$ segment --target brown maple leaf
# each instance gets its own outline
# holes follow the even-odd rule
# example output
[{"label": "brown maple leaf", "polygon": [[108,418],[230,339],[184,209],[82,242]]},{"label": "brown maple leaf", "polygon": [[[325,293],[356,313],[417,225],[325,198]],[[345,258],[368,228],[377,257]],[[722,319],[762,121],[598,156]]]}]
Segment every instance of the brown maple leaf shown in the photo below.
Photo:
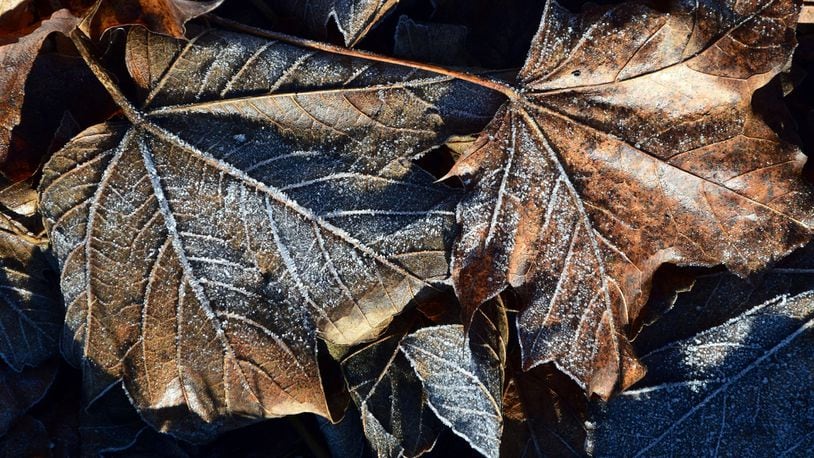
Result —
[{"label": "brown maple leaf", "polygon": [[742,275],[760,268],[809,240],[813,198],[799,174],[806,159],[796,147],[782,141],[750,107],[751,95],[787,66],[795,43],[794,30],[799,10],[791,0],[751,0],[714,3],[671,1],[660,9],[638,2],[588,10],[578,16],[550,1],[519,78],[520,87],[450,174],[468,177],[470,191],[457,209],[463,227],[452,260],[455,289],[468,313],[509,286],[517,288],[528,304],[517,317],[524,369],[552,361],[590,393],[608,397],[618,382],[623,389],[642,377],[644,370],[632,354],[625,333],[647,299],[653,272],[664,263],[707,266],[723,264]]}]

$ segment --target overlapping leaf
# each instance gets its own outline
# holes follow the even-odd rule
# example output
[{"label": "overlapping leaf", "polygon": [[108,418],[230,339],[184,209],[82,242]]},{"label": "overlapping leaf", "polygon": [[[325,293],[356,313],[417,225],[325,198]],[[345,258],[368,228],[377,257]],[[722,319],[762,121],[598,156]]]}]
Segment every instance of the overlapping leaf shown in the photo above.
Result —
[{"label": "overlapping leaf", "polygon": [[463,229],[453,257],[453,278],[463,305],[471,311],[510,285],[516,287],[529,304],[517,319],[525,369],[551,360],[590,392],[608,396],[618,383],[625,388],[642,376],[644,370],[632,356],[625,332],[647,299],[652,273],[663,263],[698,265],[724,264],[738,273],[751,272],[808,241],[814,199],[800,175],[805,158],[797,148],[780,140],[750,108],[751,94],[787,65],[792,50],[798,7],[790,0],[753,0],[745,2],[706,2],[672,1],[658,9],[636,1],[575,15],[550,1],[520,77],[520,88],[452,173],[471,177],[471,189],[459,208]]},{"label": "overlapping leaf", "polygon": [[410,457],[419,456],[434,446],[443,426],[429,407],[426,394],[422,390],[421,382],[401,350],[405,333],[394,333],[368,345],[343,360],[343,371],[349,387],[360,412],[366,436],[374,451],[381,457],[405,456]]},{"label": "overlapping leaf", "polygon": [[642,357],[650,369],[640,388],[623,393],[605,406],[599,406],[589,437],[590,448],[604,455],[644,456],[665,455],[697,455],[716,451],[737,456],[809,456],[814,449],[814,437],[811,433],[810,407],[814,401],[810,385],[814,372],[814,347],[811,343],[814,320],[814,295],[809,292],[794,297],[782,296],[757,307],[723,324],[685,340],[671,343]]},{"label": "overlapping leaf", "polygon": [[445,325],[422,328],[404,338],[402,350],[421,381],[430,406],[440,420],[468,442],[472,447],[486,457],[497,457],[503,425],[502,397],[508,332],[505,312],[500,305],[492,302],[477,311],[468,334],[462,325]]},{"label": "overlapping leaf", "polygon": [[465,83],[411,69],[220,31],[205,31],[183,44],[134,30],[127,65],[150,91],[138,110],[119,98],[129,121],[94,126],[78,136],[47,163],[41,186],[43,212],[62,273],[61,284],[68,310],[64,354],[88,372],[107,375],[89,379],[91,398],[119,376],[141,414],[156,427],[195,441],[252,419],[311,411],[329,417],[316,358],[316,336],[344,345],[375,337],[427,282],[447,277],[447,250],[452,236],[455,193],[408,162],[455,132],[485,123],[494,97]]}]

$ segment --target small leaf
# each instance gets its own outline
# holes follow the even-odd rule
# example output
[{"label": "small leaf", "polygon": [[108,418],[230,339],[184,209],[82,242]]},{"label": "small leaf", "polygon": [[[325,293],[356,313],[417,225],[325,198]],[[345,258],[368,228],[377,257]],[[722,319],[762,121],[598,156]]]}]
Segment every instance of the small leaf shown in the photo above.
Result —
[{"label": "small leaf", "polygon": [[397,456],[416,457],[431,449],[435,443],[443,426],[430,409],[420,381],[401,350],[405,332],[396,332],[366,346],[345,358],[342,363],[343,371],[353,398],[359,409],[366,436],[373,449],[379,457],[393,457]]},{"label": "small leaf", "polygon": [[814,196],[800,175],[806,158],[795,146],[781,140],[750,108],[752,94],[787,66],[794,46],[794,30],[799,7],[790,0],[758,0],[705,3],[672,0],[656,9],[643,3],[623,3],[574,15],[554,1],[549,2],[519,79],[520,89],[499,112],[479,140],[455,166],[451,174],[469,177],[470,191],[458,208],[462,230],[452,260],[454,286],[467,313],[512,285],[527,305],[517,316],[524,370],[551,361],[577,381],[586,391],[608,397],[618,385],[625,389],[645,374],[634,356],[626,335],[647,299],[653,273],[662,264],[709,266],[722,264],[743,275],[761,268],[810,240]]},{"label": "small leaf", "polygon": [[462,325],[446,325],[423,328],[405,337],[402,346],[402,352],[410,362],[423,385],[430,406],[440,420],[468,442],[475,450],[488,457],[498,457],[503,422],[502,415],[503,369],[506,359],[505,346],[508,333],[505,312],[502,308],[494,303],[479,309],[472,325],[468,339]]},{"label": "small leaf", "polygon": [[814,372],[814,348],[811,344],[814,324],[814,293],[808,292],[792,297],[782,296],[761,305],[719,326],[700,333],[688,339],[671,343],[641,358],[649,367],[648,375],[637,388],[621,394],[606,405],[598,405],[589,432],[589,449],[600,455],[635,456],[697,455],[717,452],[735,456],[809,456],[814,449],[811,412],[814,398],[810,385]]}]

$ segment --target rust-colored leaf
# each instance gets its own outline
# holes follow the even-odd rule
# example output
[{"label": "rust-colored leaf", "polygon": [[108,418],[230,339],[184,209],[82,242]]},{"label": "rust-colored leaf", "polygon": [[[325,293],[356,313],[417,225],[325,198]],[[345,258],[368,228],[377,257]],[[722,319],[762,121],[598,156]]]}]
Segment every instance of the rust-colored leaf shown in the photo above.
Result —
[{"label": "rust-colored leaf", "polygon": [[636,2],[591,9],[578,16],[550,1],[519,79],[519,87],[473,147],[450,173],[469,177],[470,192],[458,208],[463,230],[453,255],[453,274],[456,290],[469,313],[507,287],[514,286],[529,305],[517,317],[524,369],[552,361],[588,391],[607,398],[618,384],[623,388],[641,378],[645,370],[635,359],[625,335],[648,296],[652,274],[662,263],[708,266],[722,264],[742,275],[760,268],[809,240],[814,200],[808,186],[800,177],[805,158],[795,146],[782,141],[750,108],[751,95],[787,65],[795,43],[794,33],[799,7],[789,0],[753,0],[706,3],[674,0],[657,8]]},{"label": "rust-colored leaf", "polygon": [[[453,134],[483,125],[492,107],[489,93],[468,83],[410,68],[218,30],[206,30],[181,43],[134,28],[129,39],[137,43],[127,61],[148,84],[148,96],[134,108],[96,64],[91,64],[126,114],[127,120],[92,126],[55,154],[45,168],[40,188],[43,213],[61,269],[61,285],[68,311],[62,352],[85,371],[92,397],[120,376],[135,406],[151,425],[194,441],[258,419],[310,411],[331,418],[317,361],[317,337],[343,346],[375,338],[421,289],[448,276],[448,255],[454,235],[454,206],[459,194],[409,162]],[[94,62],[81,39],[76,38],[87,60]]]}]

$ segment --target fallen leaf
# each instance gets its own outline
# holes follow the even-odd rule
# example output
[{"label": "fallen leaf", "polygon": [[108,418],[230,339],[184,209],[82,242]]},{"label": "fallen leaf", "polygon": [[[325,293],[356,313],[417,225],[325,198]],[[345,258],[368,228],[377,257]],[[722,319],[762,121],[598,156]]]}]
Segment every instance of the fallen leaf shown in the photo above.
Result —
[{"label": "fallen leaf", "polygon": [[398,4],[400,0],[313,0],[305,2],[298,0],[275,0],[270,7],[280,15],[295,20],[304,27],[313,38],[324,39],[328,37],[329,22],[334,21],[344,39],[345,45],[349,47],[355,46],[366,34]]},{"label": "fallen leaf", "polygon": [[753,0],[745,2],[698,3],[673,0],[657,9],[637,2],[590,9],[578,16],[550,1],[519,78],[520,90],[505,90],[510,99],[466,156],[450,172],[468,178],[470,191],[458,208],[463,231],[455,248],[452,264],[455,289],[468,313],[509,286],[516,288],[528,305],[517,317],[524,369],[551,361],[589,392],[608,397],[617,385],[624,389],[643,376],[644,368],[635,360],[625,334],[647,299],[653,272],[664,263],[705,266],[721,264],[740,274],[751,273],[808,241],[814,200],[800,173],[806,158],[795,146],[782,141],[750,108],[752,94],[786,66],[793,49],[798,6],[790,0]]},{"label": "fallen leaf", "polygon": [[503,425],[502,397],[508,332],[505,311],[495,300],[477,311],[467,335],[462,325],[445,325],[422,328],[404,338],[401,352],[406,356],[422,383],[428,404],[442,422],[451,428],[454,433],[463,438],[477,451],[487,457],[498,457]]},{"label": "fallen leaf", "polygon": [[94,38],[99,38],[107,29],[127,25],[141,25],[153,32],[178,38],[183,38],[185,33],[185,23],[194,18],[210,12],[221,4],[223,0],[123,0],[111,1],[99,0],[88,15],[84,18],[81,27],[89,35]]},{"label": "fallen leaf", "polygon": [[20,372],[26,367],[36,367],[57,353],[58,337],[62,329],[63,312],[59,292],[55,287],[56,274],[45,254],[47,247],[47,241],[26,233],[25,229],[4,214],[0,212],[0,358],[14,370]]},{"label": "fallen leaf", "polygon": [[0,176],[0,204],[12,214],[24,217],[30,217],[35,215],[38,210],[38,200],[37,191],[30,180],[14,183],[7,179],[6,177]]},{"label": "fallen leaf", "polygon": [[[453,209],[458,194],[408,162],[452,135],[484,124],[495,98],[487,91],[464,82],[410,68],[218,30],[204,31],[177,47],[169,39],[134,29],[129,38],[139,44],[130,48],[129,65],[149,65],[150,92],[138,109],[132,106],[96,64],[91,64],[126,114],[128,121],[102,124],[86,130],[50,159],[44,170],[40,190],[43,214],[61,269],[61,283],[67,309],[64,355],[91,376],[87,390],[99,392],[120,376],[135,406],[150,425],[193,442],[261,418],[308,412],[330,417],[317,364],[317,336],[335,344],[350,345],[376,337],[422,287],[448,276],[448,250],[454,236]],[[93,62],[81,39],[79,49]]]},{"label": "fallen leaf", "polygon": [[362,348],[345,358],[342,363],[345,378],[361,416],[364,432],[374,452],[380,457],[391,457],[396,456],[417,457],[433,448],[443,427],[430,408],[419,379],[401,350],[405,332],[394,332]]},{"label": "fallen leaf", "polygon": [[648,375],[636,389],[623,393],[605,405],[598,405],[589,430],[589,449],[602,455],[639,456],[695,455],[716,452],[736,456],[809,456],[814,449],[811,412],[814,398],[810,385],[814,371],[814,347],[811,343],[814,320],[814,294],[807,292],[794,297],[782,296],[761,305],[719,326],[700,333],[689,339],[670,343],[641,358],[649,367]]},{"label": "fallen leaf", "polygon": [[0,40],[0,92],[4,96],[3,102],[0,106],[0,165],[5,162],[9,150],[12,131],[20,122],[27,78],[43,42],[49,35],[56,32],[67,33],[74,29],[80,20],[67,9],[57,10],[50,18],[41,22],[37,28],[29,34],[9,42]]}]

